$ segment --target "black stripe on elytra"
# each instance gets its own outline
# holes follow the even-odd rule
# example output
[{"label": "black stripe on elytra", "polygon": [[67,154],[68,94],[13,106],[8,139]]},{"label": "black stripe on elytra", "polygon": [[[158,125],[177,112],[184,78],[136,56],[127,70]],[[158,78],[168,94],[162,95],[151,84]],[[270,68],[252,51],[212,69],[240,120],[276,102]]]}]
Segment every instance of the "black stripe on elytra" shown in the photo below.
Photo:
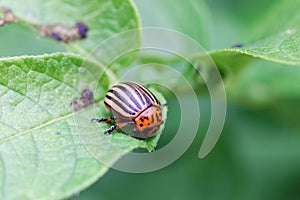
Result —
[{"label": "black stripe on elytra", "polygon": [[112,109],[111,105],[109,105],[105,100],[104,103],[109,109]]},{"label": "black stripe on elytra", "polygon": [[[152,96],[154,96],[151,92],[147,90],[147,89],[139,85],[137,85],[139,89],[143,91],[142,93],[146,100],[147,104],[147,106],[149,106],[153,105],[153,102],[155,102],[156,104],[157,100],[152,98]],[[149,92],[150,92],[150,94],[151,94],[153,95],[150,95],[149,96]]]},{"label": "black stripe on elytra", "polygon": [[[124,110],[128,110],[128,109],[129,107],[132,111],[138,112],[140,110],[138,110],[129,103],[120,93],[112,89],[111,89],[107,92],[110,93],[111,93],[122,102],[128,107],[128,108],[125,108],[123,106]],[[111,100],[115,100],[113,101],[116,102],[116,99],[112,98]]]},{"label": "black stripe on elytra", "polygon": [[[128,89],[121,85],[116,85],[115,87],[120,89],[126,93],[126,94],[130,99],[138,108],[140,111],[142,108],[142,107],[139,103],[134,97]],[[140,95],[139,97],[141,98]]]},{"label": "black stripe on elytra", "polygon": [[111,105],[110,105],[106,102],[104,100],[104,104],[108,107],[110,108],[111,112],[115,115],[122,116],[121,113],[120,114],[117,110],[113,109],[112,109]]},{"label": "black stripe on elytra", "polygon": [[141,101],[141,103],[142,101],[144,105],[145,104],[144,100],[141,95],[140,91],[134,86],[131,84],[124,82],[124,84],[125,84],[133,89],[134,91],[137,95]]},{"label": "black stripe on elytra", "polygon": [[[116,104],[119,108],[119,109],[123,110],[129,114],[130,115],[135,115],[135,112],[129,111],[128,108],[126,108],[118,101],[114,98],[108,95],[106,95],[106,99],[107,98]],[[118,110],[118,109],[113,107],[107,103],[105,101],[104,103],[113,109],[110,110],[114,111],[122,116],[122,115]]]}]

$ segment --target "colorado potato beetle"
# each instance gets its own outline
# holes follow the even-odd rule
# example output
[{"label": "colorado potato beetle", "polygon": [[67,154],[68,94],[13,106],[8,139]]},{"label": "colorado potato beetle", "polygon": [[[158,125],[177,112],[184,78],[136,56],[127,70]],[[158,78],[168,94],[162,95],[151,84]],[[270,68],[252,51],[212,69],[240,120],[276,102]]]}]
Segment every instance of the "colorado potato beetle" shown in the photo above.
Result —
[{"label": "colorado potato beetle", "polygon": [[113,86],[107,93],[104,100],[105,107],[113,113],[113,116],[105,118],[93,119],[91,121],[111,123],[114,120],[116,124],[107,129],[104,133],[106,134],[111,132],[117,129],[120,129],[126,126],[129,126],[131,131],[125,134],[132,135],[130,136],[137,138],[148,138],[154,135],[158,131],[160,126],[163,124],[162,115],[162,107],[160,103],[150,90],[143,86],[137,83],[131,82],[122,82]]}]

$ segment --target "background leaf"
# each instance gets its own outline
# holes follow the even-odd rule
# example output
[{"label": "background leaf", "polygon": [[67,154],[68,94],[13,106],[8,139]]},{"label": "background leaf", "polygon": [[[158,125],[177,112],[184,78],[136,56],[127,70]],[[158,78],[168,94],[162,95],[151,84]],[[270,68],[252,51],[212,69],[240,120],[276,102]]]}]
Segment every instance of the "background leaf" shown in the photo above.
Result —
[{"label": "background leaf", "polygon": [[[89,56],[90,61],[92,59],[104,66],[108,66],[110,63],[112,58],[132,49],[138,48],[140,45],[139,34],[140,34],[138,30],[123,38],[113,39],[105,43],[105,40],[119,33],[133,29],[139,28],[139,21],[133,5],[130,0],[105,0],[89,1],[89,2],[81,0],[75,2],[71,0],[64,1],[56,0],[42,1],[44,0],[28,0],[23,2],[21,5],[19,1],[1,0],[0,5],[8,7],[20,18],[22,23],[32,27],[36,25],[47,25],[62,24],[68,27],[73,27],[78,22],[82,22],[86,24],[88,28],[87,38],[63,44],[68,51],[81,54],[83,56]],[[116,69],[127,67],[133,61],[136,56],[130,55],[125,56],[113,65]],[[101,48],[96,47],[101,44]],[[132,44],[129,47],[128,43]]]},{"label": "background leaf", "polygon": [[[107,112],[104,108],[103,99],[108,87],[108,79],[101,79],[101,84],[97,81],[101,72],[96,65],[83,63],[83,58],[67,54],[56,54],[32,57],[8,58],[0,60],[1,77],[0,82],[0,100],[1,104],[0,117],[0,130],[1,134],[0,143],[1,160],[0,167],[1,174],[0,179],[1,187],[0,194],[3,199],[43,199],[63,198],[77,193],[91,184],[106,172],[107,166],[97,160],[89,150],[89,144],[84,143],[88,134],[94,139],[97,137],[108,145],[120,147],[126,152],[141,147],[153,150],[159,138],[161,131],[154,138],[146,140],[138,140],[120,133],[112,134],[107,137],[102,133],[110,125],[93,123],[89,122],[97,112],[99,116],[107,116]],[[96,104],[74,113],[69,105],[74,97],[79,97],[84,87],[96,92],[94,93]],[[119,151],[110,153],[109,161],[112,165],[121,155]],[[107,147],[102,144],[94,143],[102,154],[108,154]],[[159,101],[165,102],[162,96],[158,94]],[[163,116],[166,117],[166,109]]]},{"label": "background leaf", "polygon": [[[250,30],[255,34],[250,34],[247,38],[251,38],[252,42],[248,44],[241,48],[226,49],[222,50],[213,51],[211,56],[216,56],[224,54],[226,56],[229,54],[235,54],[239,56],[247,55],[256,58],[260,58],[275,62],[281,63],[289,65],[294,65],[299,66],[299,44],[300,18],[299,11],[295,8],[299,7],[300,3],[299,1],[288,2],[284,1],[278,1],[273,7],[270,11],[266,13],[264,17],[258,21],[254,30]],[[275,22],[278,26],[273,26]]]},{"label": "background leaf", "polygon": [[[184,4],[179,0],[153,0],[149,1],[145,0],[134,0],[136,4],[140,14],[142,25],[144,27],[154,27],[169,28],[180,32],[185,34],[189,36],[200,43],[207,49],[211,44],[210,37],[211,17],[208,8],[203,0],[196,1],[192,0],[186,0]],[[184,50],[184,43],[182,47]],[[189,23],[186,23],[188,19]]]},{"label": "background leaf", "polygon": [[[234,98],[238,101],[257,103],[265,103],[272,102],[288,98],[299,98],[299,69],[291,66],[300,66],[300,50],[299,46],[300,40],[300,15],[296,8],[300,6],[300,1],[287,2],[285,1],[277,1],[265,15],[256,22],[256,26],[247,30],[252,34],[248,35],[248,41],[253,41],[239,48],[230,48],[211,51],[209,53],[225,75],[225,80],[227,83],[227,90],[230,98]],[[257,61],[258,58],[270,62]]]}]

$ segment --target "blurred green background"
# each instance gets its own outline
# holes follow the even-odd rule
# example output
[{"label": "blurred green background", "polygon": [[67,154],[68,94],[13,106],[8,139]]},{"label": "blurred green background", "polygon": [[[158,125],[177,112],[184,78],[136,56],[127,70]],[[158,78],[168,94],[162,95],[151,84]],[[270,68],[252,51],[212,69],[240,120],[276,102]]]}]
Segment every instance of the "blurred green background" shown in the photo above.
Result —
[{"label": "blurred green background", "polygon": [[[201,114],[200,129],[198,134],[192,145],[181,158],[169,166],[161,170],[145,174],[132,174],[120,172],[112,169],[95,184],[73,198],[77,200],[90,199],[144,199],[171,199],[175,200],[188,199],[241,199],[245,200],[262,199],[280,200],[285,199],[300,199],[300,138],[298,121],[299,117],[297,106],[299,106],[299,99],[284,99],[280,101],[272,102],[272,99],[257,99],[261,104],[254,102],[249,104],[239,101],[233,101],[229,98],[226,123],[221,137],[213,151],[205,158],[200,160],[197,156],[200,146],[209,122],[210,114],[210,103],[208,97],[199,97]],[[208,0],[204,2],[195,0],[135,0],[142,19],[142,26],[157,26],[171,28],[187,34],[199,42],[208,50],[223,48],[228,48],[235,44],[246,44],[252,41],[250,36],[255,33],[257,22],[277,0]],[[56,52],[64,50],[56,42],[41,37],[40,33],[22,25],[10,24],[0,28],[0,56],[26,55]],[[169,118],[164,133],[159,143],[159,148],[171,140],[175,133],[180,116],[180,111],[176,98],[169,96]],[[251,74],[256,67],[264,66],[268,74],[280,69],[282,65],[259,60],[251,64],[251,68],[243,73]],[[270,87],[268,79],[261,75],[258,79],[260,84]],[[286,67],[296,74],[300,74],[298,69],[294,67]]]}]

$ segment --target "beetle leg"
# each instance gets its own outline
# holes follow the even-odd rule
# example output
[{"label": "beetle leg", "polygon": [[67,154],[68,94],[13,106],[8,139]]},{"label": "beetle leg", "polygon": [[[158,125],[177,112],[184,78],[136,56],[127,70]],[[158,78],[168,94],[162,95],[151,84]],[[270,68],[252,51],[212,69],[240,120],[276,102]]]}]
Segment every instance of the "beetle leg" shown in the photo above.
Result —
[{"label": "beetle leg", "polygon": [[116,129],[117,129],[117,126],[119,125],[114,125],[109,128],[105,130],[104,134],[109,134]]},{"label": "beetle leg", "polygon": [[109,128],[105,130],[104,134],[109,134],[113,131],[117,129],[119,129],[127,125],[129,123],[122,123],[114,125]]},{"label": "beetle leg", "polygon": [[95,121],[99,123],[102,122],[110,123],[112,120],[116,120],[116,116],[110,116],[112,117],[102,118],[95,118],[91,119],[91,121]]}]

